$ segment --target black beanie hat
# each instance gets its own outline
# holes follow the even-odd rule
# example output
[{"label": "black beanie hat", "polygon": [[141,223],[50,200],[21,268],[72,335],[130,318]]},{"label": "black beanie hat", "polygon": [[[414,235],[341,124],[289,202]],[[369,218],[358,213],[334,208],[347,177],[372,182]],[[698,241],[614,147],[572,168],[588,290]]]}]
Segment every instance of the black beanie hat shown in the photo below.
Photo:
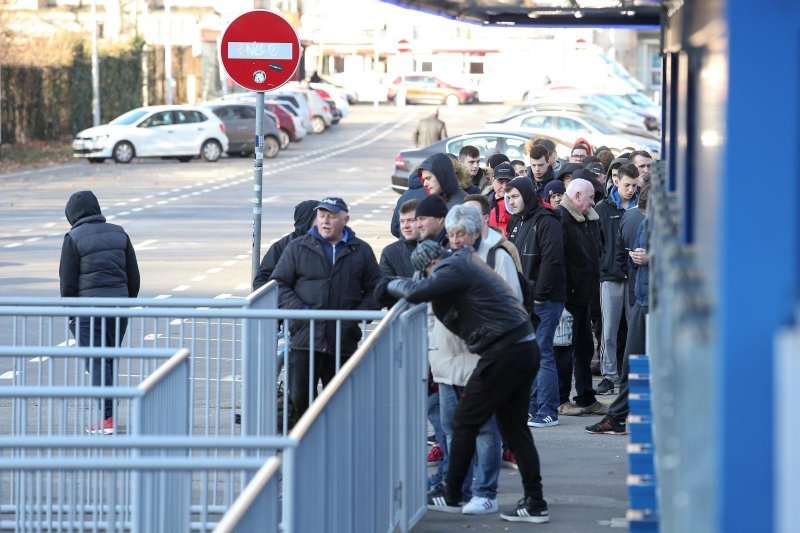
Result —
[{"label": "black beanie hat", "polygon": [[438,218],[443,218],[447,215],[448,209],[447,205],[440,195],[428,195],[420,201],[417,206],[415,216],[428,216]]}]

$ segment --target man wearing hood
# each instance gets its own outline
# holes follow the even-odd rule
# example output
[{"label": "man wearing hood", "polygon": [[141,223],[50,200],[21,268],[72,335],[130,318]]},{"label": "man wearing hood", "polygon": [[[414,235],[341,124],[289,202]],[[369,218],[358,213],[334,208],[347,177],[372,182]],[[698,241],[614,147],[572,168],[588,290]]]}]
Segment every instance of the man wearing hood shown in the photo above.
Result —
[{"label": "man wearing hood", "polygon": [[[136,255],[129,237],[121,226],[108,223],[102,214],[97,197],[89,190],[74,193],[69,199],[65,208],[65,216],[72,227],[63,240],[59,269],[61,297],[112,297],[135,298],[140,290],[140,276]],[[69,320],[70,330],[81,347],[116,347],[120,345],[127,328],[127,318],[74,317]],[[112,386],[114,379],[114,359],[87,359],[87,369],[90,373],[93,386]],[[92,433],[113,434],[115,430],[113,416],[113,399],[100,399],[99,406],[101,419],[87,429]]]},{"label": "man wearing hood", "polygon": [[[284,309],[307,309],[366,310],[378,309],[371,294],[382,276],[371,247],[356,236],[354,231],[346,225],[349,220],[348,207],[342,198],[327,197],[317,204],[315,223],[306,235],[293,239],[286,248],[272,274],[279,285],[279,308]],[[289,355],[289,393],[300,416],[309,406],[309,378],[310,356],[314,355],[314,386],[319,378],[326,386],[338,369],[356,349],[362,334],[358,322],[341,322],[340,335],[337,335],[336,321],[315,321],[313,350],[311,354],[310,323],[306,320],[290,320],[289,325],[290,338]],[[337,361],[337,354],[341,354],[341,361]]]},{"label": "man wearing hood", "polygon": [[618,157],[613,159],[610,164],[606,173],[606,182],[605,184],[607,192],[612,188],[617,177],[619,167],[625,164],[631,163],[629,157]]},{"label": "man wearing hood", "polygon": [[519,177],[510,181],[506,188],[506,195],[514,214],[509,226],[509,240],[517,247],[521,258],[523,273],[528,280],[534,284],[534,313],[540,322],[535,330],[541,353],[541,364],[534,382],[529,410],[530,418],[529,425],[536,427],[557,426],[559,400],[557,375],[553,347],[554,334],[564,308],[565,294],[564,277],[565,273],[562,229],[558,219],[551,209],[542,206],[531,179]]},{"label": "man wearing hood", "polygon": [[295,229],[293,232],[286,235],[271,245],[263,258],[253,282],[253,289],[254,291],[266,284],[269,279],[283,252],[291,241],[306,234],[316,218],[316,213],[315,209],[319,202],[315,200],[305,200],[295,206],[294,215]]},{"label": "man wearing hood", "polygon": [[[576,394],[573,405],[567,402],[559,406],[559,413],[565,415],[602,414],[606,409],[596,398],[592,383],[591,362],[594,351],[594,346],[589,305],[596,296],[599,286],[599,236],[598,215],[594,209],[594,187],[589,181],[578,178],[570,183],[557,209],[563,233],[565,264],[566,308],[573,318],[573,350],[572,361],[567,353],[564,361],[559,361],[561,368],[570,368],[574,364]],[[570,390],[572,375],[571,371],[564,374],[565,388]]]},{"label": "man wearing hood", "polygon": [[419,167],[419,176],[425,189],[429,195],[437,195],[444,199],[448,208],[462,203],[467,194],[461,188],[449,156],[444,153],[438,153],[430,156],[421,163]]},{"label": "man wearing hood", "polygon": [[397,201],[392,217],[391,225],[390,229],[393,236],[400,239],[401,233],[399,223],[399,208],[407,201],[414,199],[421,200],[427,196],[427,191],[423,188],[421,179],[419,175],[418,167],[410,171],[408,178],[408,189],[401,194]]},{"label": "man wearing hood", "polygon": [[600,276],[601,285],[600,298],[602,321],[602,341],[600,355],[603,379],[596,390],[600,394],[612,394],[620,379],[618,375],[617,355],[624,350],[616,344],[623,313],[627,316],[628,307],[625,294],[627,271],[617,261],[617,252],[618,238],[621,220],[627,210],[637,205],[637,185],[638,171],[633,164],[626,164],[619,167],[617,176],[608,198],[598,203],[596,210],[599,216],[600,228],[601,257]]}]

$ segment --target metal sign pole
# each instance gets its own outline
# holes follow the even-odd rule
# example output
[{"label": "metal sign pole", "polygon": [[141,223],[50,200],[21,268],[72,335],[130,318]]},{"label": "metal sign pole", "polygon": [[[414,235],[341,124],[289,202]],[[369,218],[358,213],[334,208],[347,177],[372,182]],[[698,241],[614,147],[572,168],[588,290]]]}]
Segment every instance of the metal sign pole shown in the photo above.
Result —
[{"label": "metal sign pole", "polygon": [[263,90],[256,92],[256,122],[255,143],[253,205],[253,230],[252,269],[251,280],[254,280],[260,265],[261,226],[262,218],[262,194],[263,172],[263,143],[264,121],[264,103],[265,99]]}]

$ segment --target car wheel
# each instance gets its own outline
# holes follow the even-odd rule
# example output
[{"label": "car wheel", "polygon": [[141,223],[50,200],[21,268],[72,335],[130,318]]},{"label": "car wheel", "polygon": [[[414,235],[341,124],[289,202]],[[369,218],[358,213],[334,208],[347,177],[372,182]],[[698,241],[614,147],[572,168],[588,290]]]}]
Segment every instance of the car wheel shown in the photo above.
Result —
[{"label": "car wheel", "polygon": [[284,129],[280,129],[280,147],[282,150],[287,148],[290,144],[291,140],[289,133]]},{"label": "car wheel", "polygon": [[264,157],[269,159],[274,158],[277,156],[280,150],[280,144],[277,138],[273,136],[267,136],[264,138],[264,142],[263,153]]},{"label": "car wheel", "polygon": [[177,160],[182,163],[184,163],[188,162],[193,158],[189,156],[181,156],[183,157],[178,157]]},{"label": "car wheel", "polygon": [[217,161],[220,157],[222,153],[222,148],[219,142],[215,140],[211,139],[204,142],[201,148],[201,156],[205,161],[209,162],[213,162]]},{"label": "car wheel", "polygon": [[317,134],[321,133],[325,130],[326,126],[324,120],[321,116],[314,116],[312,120],[312,129],[313,133]]},{"label": "car wheel", "polygon": [[103,163],[105,160],[105,158],[101,158],[93,157],[88,159],[91,164],[96,164]]},{"label": "car wheel", "polygon": [[446,97],[444,102],[447,106],[452,107],[458,106],[460,102],[458,96],[454,94],[451,94]]},{"label": "car wheel", "polygon": [[126,141],[122,141],[117,143],[114,147],[112,151],[112,156],[115,162],[122,164],[130,163],[133,158],[135,154],[134,149],[131,143]]}]

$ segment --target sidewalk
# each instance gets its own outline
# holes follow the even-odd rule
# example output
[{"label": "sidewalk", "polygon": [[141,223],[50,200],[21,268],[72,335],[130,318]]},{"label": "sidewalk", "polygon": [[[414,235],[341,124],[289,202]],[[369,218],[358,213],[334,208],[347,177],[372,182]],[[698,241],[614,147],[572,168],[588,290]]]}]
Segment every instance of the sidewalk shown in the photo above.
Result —
[{"label": "sidewalk", "polygon": [[[584,427],[600,420],[600,416],[584,416],[578,417],[560,416],[558,426],[547,428],[531,428],[540,457],[545,498],[549,503],[550,524],[515,523],[501,520],[499,514],[475,516],[428,511],[423,518],[413,529],[413,533],[435,533],[473,531],[528,531],[543,530],[562,533],[587,533],[608,531],[609,527],[627,529],[625,517],[628,504],[626,480],[628,470],[627,445],[629,436],[595,435],[585,432]],[[501,511],[513,508],[523,493],[518,471],[504,468],[500,472],[498,502]],[[597,396],[604,404],[610,404],[617,395]]]}]

